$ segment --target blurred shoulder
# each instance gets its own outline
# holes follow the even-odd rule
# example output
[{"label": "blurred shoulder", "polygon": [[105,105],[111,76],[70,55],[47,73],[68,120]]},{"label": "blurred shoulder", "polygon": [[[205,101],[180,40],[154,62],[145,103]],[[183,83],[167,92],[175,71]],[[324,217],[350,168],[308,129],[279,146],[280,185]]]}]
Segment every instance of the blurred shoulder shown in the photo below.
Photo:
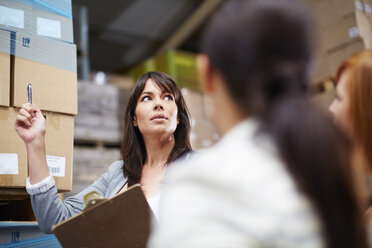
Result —
[{"label": "blurred shoulder", "polygon": [[[181,177],[185,178],[189,176],[198,176],[202,177],[203,175],[207,175],[212,170],[218,170],[218,164],[222,163],[223,163],[220,150],[217,144],[215,146],[198,151],[194,151],[187,154],[181,158],[172,163],[168,168],[166,176],[166,180],[174,180],[172,179],[178,180],[177,178]],[[220,161],[220,163],[215,162]]]}]

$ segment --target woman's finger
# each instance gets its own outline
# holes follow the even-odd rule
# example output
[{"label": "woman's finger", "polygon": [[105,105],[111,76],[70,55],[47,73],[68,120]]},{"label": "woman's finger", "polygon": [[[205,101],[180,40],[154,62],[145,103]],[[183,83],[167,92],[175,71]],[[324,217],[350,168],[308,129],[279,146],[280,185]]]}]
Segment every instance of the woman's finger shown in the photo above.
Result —
[{"label": "woman's finger", "polygon": [[30,121],[31,121],[32,117],[30,113],[23,108],[21,108],[19,112],[19,115],[21,115],[25,117]]},{"label": "woman's finger", "polygon": [[32,103],[31,106],[31,110],[32,110],[31,114],[33,118],[37,118],[38,112],[41,116],[42,115],[41,112],[41,111],[36,105]]},{"label": "woman's finger", "polygon": [[29,113],[34,112],[38,109],[36,106],[36,105],[29,103],[24,103],[23,105],[22,103],[22,108],[29,112]]},{"label": "woman's finger", "polygon": [[25,116],[21,115],[17,115],[16,120],[17,124],[19,124],[23,125],[27,127],[31,127],[31,124],[30,120],[28,120]]}]

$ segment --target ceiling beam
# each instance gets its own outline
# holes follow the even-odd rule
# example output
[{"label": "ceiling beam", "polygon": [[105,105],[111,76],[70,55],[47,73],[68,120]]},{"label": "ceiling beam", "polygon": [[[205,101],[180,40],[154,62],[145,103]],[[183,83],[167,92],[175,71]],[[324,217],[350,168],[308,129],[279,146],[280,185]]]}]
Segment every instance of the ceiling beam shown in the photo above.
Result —
[{"label": "ceiling beam", "polygon": [[157,51],[157,53],[161,53],[166,51],[169,49],[178,47],[183,41],[189,37],[196,28],[203,23],[203,22],[209,15],[223,0],[205,0],[200,6],[182,25],[171,35],[169,39],[165,41],[161,47]]}]

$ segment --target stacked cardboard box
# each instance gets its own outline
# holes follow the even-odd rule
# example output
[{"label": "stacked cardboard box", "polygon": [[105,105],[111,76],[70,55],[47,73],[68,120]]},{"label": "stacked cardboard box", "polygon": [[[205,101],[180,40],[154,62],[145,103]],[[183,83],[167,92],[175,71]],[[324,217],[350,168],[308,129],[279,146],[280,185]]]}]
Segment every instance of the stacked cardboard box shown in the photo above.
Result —
[{"label": "stacked cardboard box", "polygon": [[317,54],[314,68],[313,87],[322,88],[314,97],[314,101],[322,108],[326,110],[329,106],[334,98],[335,92],[332,81],[337,69],[343,61],[352,55],[363,50],[372,48],[372,35],[371,14],[372,10],[371,6],[372,0],[301,0],[309,9],[312,15],[316,25],[317,37],[313,37],[318,41],[314,40],[317,45]]},{"label": "stacked cardboard box", "polygon": [[105,85],[97,85],[92,82],[80,82],[78,84],[78,92],[79,98],[78,102],[79,108],[78,107],[79,114],[75,119],[75,131],[74,133],[75,143],[80,144],[82,143],[95,144],[99,143],[104,144],[109,144],[120,147],[122,139],[124,127],[124,117],[125,107],[130,95],[131,90],[127,89],[122,89],[116,86],[107,84]]},{"label": "stacked cardboard box", "polygon": [[123,137],[124,123],[124,115],[126,104],[132,91],[128,89],[123,89],[111,84],[98,85],[93,82],[78,81],[78,110],[79,114],[75,119],[74,141],[75,145],[73,150],[74,154],[73,162],[74,166],[72,191],[64,194],[64,197],[75,195],[83,190],[106,171],[111,163],[120,159],[120,145]]},{"label": "stacked cardboard box", "polygon": [[24,188],[28,174],[27,157],[25,146],[14,130],[14,123],[20,106],[28,100],[27,95],[27,85],[32,84],[33,101],[42,111],[46,119],[46,147],[48,167],[55,180],[59,191],[66,191],[71,190],[72,182],[72,168],[74,117],[77,113],[77,86],[76,63],[76,47],[73,43],[71,0],[41,1],[21,0],[17,1],[7,0],[0,0],[0,59],[0,137],[0,189],[11,188]]},{"label": "stacked cardboard box", "polygon": [[339,65],[350,56],[355,53],[371,47],[371,28],[364,22],[360,20],[361,13],[365,14],[365,9],[371,10],[370,3],[366,0],[302,0],[309,9],[313,16],[317,28],[317,32],[319,36],[317,60],[315,66],[315,74],[314,81],[319,82],[326,80],[334,75]]},{"label": "stacked cardboard box", "polygon": [[182,92],[184,97],[191,116],[191,128],[190,139],[193,150],[197,150],[211,146],[219,140],[220,135],[215,125],[209,120],[208,115],[208,106],[209,106],[207,98],[203,94],[199,92],[184,88],[183,87]]},{"label": "stacked cardboard box", "polygon": [[73,184],[72,191],[63,194],[64,198],[74,195],[80,192],[85,189],[90,185],[98,178],[106,172],[111,164],[115,161],[121,159],[120,147],[107,147],[103,146],[99,147],[95,146],[90,146],[74,145],[74,158],[73,162],[74,166],[73,177]]},{"label": "stacked cardboard box", "polygon": [[363,39],[365,47],[369,49],[372,49],[372,1],[370,0],[357,0],[356,2],[355,0],[356,12],[356,20],[359,30],[360,35]]}]

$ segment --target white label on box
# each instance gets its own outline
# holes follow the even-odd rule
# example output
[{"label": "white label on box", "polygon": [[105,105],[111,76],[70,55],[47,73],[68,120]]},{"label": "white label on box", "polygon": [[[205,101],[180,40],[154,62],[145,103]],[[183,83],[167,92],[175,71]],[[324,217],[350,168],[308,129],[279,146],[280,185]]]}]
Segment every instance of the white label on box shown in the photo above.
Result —
[{"label": "white label on box", "polygon": [[356,1],[355,4],[357,10],[363,11],[363,5],[360,1]]},{"label": "white label on box", "polygon": [[18,170],[18,154],[14,153],[0,153],[0,174],[9,174],[16,175],[19,173]]},{"label": "white label on box", "polygon": [[48,168],[51,176],[64,177],[65,175],[65,164],[66,160],[65,157],[52,156],[48,155],[46,156]]},{"label": "white label on box", "polygon": [[47,19],[45,18],[37,17],[37,34],[42,36],[46,36],[56,38],[61,38],[61,22],[56,20]]},{"label": "white label on box", "polygon": [[365,4],[364,8],[365,6],[365,11],[368,13],[372,13],[372,7],[370,5],[366,4]]},{"label": "white label on box", "polygon": [[357,27],[353,27],[348,30],[349,36],[351,38],[357,37],[359,35],[359,31]]},{"label": "white label on box", "polygon": [[24,11],[17,9],[10,8],[2,6],[0,6],[0,24],[7,26],[12,26],[18,28],[24,28]]}]

